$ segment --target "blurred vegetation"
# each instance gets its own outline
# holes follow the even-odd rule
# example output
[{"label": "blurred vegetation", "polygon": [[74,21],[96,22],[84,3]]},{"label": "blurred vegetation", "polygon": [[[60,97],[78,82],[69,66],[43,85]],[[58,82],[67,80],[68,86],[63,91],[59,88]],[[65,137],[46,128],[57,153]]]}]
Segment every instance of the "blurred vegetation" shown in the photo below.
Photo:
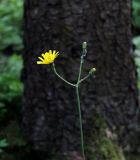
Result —
[{"label": "blurred vegetation", "polygon": [[133,13],[133,23],[135,31],[134,35],[136,36],[133,38],[133,42],[135,49],[134,53],[136,66],[137,66],[138,80],[138,87],[140,90],[140,0],[134,0],[132,1]]},{"label": "blurred vegetation", "polygon": [[21,97],[23,88],[23,86],[20,80],[22,65],[22,59],[20,55],[18,55],[14,54],[10,56],[6,56],[1,54],[0,57],[0,66],[1,64],[0,71],[0,89],[1,87],[0,94],[0,153],[1,151],[0,158],[2,160],[9,159],[10,153],[8,153],[4,150],[12,150],[12,156],[14,156],[14,152],[16,153],[15,147],[16,148],[17,146],[19,150],[20,147],[26,146],[26,142],[23,137],[19,126],[20,116]]},{"label": "blurred vegetation", "polygon": [[140,1],[138,0],[134,0],[132,1],[133,13],[133,23],[136,28],[140,28]]},{"label": "blurred vegetation", "polygon": [[7,159],[13,160],[17,159],[17,155],[18,155],[18,159],[22,159],[21,158],[25,152],[23,151],[27,149],[26,144],[26,142],[22,135],[19,123],[20,121],[20,113],[21,99],[23,87],[22,83],[20,80],[22,65],[22,58],[20,54],[22,52],[23,46],[22,37],[23,29],[22,31],[23,13],[23,0],[1,0],[0,3],[0,160],[9,160]]},{"label": "blurred vegetation", "polygon": [[138,87],[140,90],[140,36],[136,36],[138,37],[134,37],[133,40],[133,44],[135,45],[135,49],[134,53],[135,59],[134,57],[135,61],[135,62],[137,69],[138,83]]},{"label": "blurred vegetation", "polygon": [[16,50],[19,50],[23,48],[22,41],[22,24],[23,6],[23,0],[1,0],[0,3],[0,51],[2,51],[8,47],[13,47],[15,51]]},{"label": "blurred vegetation", "polygon": [[22,85],[20,81],[19,82],[20,76],[20,72],[22,68],[22,60],[21,56],[17,55],[13,55],[9,57],[6,57],[1,55],[0,58],[1,67],[0,70],[0,85],[1,91],[0,96],[0,100],[2,104],[0,104],[1,107],[1,105],[3,106],[7,103],[12,103],[14,99],[20,96],[21,94],[22,89]]},{"label": "blurred vegetation", "polygon": [[[22,65],[22,59],[20,54],[23,48],[22,37],[23,32],[22,28],[23,16],[23,0],[0,0],[0,160],[14,160],[16,159],[21,160],[25,153],[27,153],[29,149],[27,146],[27,143],[22,134],[19,126],[20,118],[20,106],[23,87],[20,80]],[[137,68],[138,76],[138,86],[140,90],[140,0],[133,0],[132,4],[133,10],[133,24],[135,32],[134,35],[133,42],[135,50],[135,60]],[[131,158],[134,160],[137,158]]]}]

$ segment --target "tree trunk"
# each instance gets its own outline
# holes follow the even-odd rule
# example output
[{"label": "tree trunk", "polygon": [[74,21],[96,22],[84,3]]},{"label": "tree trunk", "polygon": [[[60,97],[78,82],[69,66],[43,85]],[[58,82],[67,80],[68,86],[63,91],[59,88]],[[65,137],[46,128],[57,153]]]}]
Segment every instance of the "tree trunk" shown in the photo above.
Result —
[{"label": "tree trunk", "polygon": [[[136,74],[133,59],[131,54],[132,50],[131,39],[131,11],[130,0],[107,0],[106,2],[102,0],[73,0],[69,1],[59,0],[25,0],[25,24],[24,28],[25,32],[25,52],[23,56],[24,60],[23,78],[24,86],[23,107],[22,111],[23,115],[23,125],[24,131],[35,150],[40,151],[45,154],[46,159],[70,159],[81,160],[80,141],[80,132],[78,114],[75,89],[65,84],[54,75],[49,65],[36,65],[37,58],[41,53],[53,49],[57,49],[60,53],[59,57],[56,61],[56,65],[58,72],[71,82],[76,82],[81,54],[81,44],[84,40],[88,42],[88,52],[83,69],[83,76],[87,74],[92,67],[97,67],[96,78],[92,77],[80,86],[80,92],[83,121],[84,135],[86,150],[86,155],[89,160],[119,160],[112,157],[106,153],[111,151],[114,145],[113,139],[117,140],[121,146],[126,146],[126,142],[128,142],[130,130],[132,131],[132,124],[136,124],[136,113],[138,104],[136,82]],[[101,154],[99,141],[103,147],[102,141],[112,145],[106,152]],[[92,159],[89,155],[90,151],[95,156]],[[103,137],[103,140],[96,140]],[[115,156],[117,151],[114,151]]]}]

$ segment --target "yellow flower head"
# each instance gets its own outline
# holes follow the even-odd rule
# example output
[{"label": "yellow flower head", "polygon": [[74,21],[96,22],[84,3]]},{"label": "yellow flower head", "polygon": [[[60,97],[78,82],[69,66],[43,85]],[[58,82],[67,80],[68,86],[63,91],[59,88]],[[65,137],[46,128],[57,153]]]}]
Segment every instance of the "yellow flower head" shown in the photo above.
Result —
[{"label": "yellow flower head", "polygon": [[49,50],[49,52],[44,53],[43,52],[42,57],[37,57],[42,61],[37,61],[37,64],[50,64],[54,62],[55,58],[57,58],[58,54],[59,56],[58,52],[55,51],[57,50]]}]

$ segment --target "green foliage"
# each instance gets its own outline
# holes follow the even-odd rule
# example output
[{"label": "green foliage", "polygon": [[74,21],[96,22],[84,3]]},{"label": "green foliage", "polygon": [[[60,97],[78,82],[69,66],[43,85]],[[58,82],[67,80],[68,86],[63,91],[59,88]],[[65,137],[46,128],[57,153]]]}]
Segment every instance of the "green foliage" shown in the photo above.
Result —
[{"label": "green foliage", "polygon": [[5,139],[1,139],[0,142],[0,153],[3,152],[3,148],[7,147],[8,145],[7,140]]},{"label": "green foliage", "polygon": [[140,50],[140,36],[136,36],[138,37],[134,37],[133,40],[133,44],[135,45],[136,49],[136,50]]},{"label": "green foliage", "polygon": [[135,54],[135,58],[134,58],[137,69],[138,77],[138,87],[140,90],[140,36],[136,37],[133,38],[133,43],[135,46],[136,47],[134,52]]},{"label": "green foliage", "polygon": [[0,70],[0,89],[1,87],[0,94],[0,117],[1,119],[4,115],[7,109],[6,110],[6,105],[11,104],[19,103],[18,102],[19,98],[21,97],[22,91],[22,83],[20,81],[20,74],[22,67],[22,60],[20,56],[15,55],[9,56],[11,57],[6,57],[1,55],[0,58],[1,67]]},{"label": "green foliage", "polygon": [[[0,54],[0,153],[0,159],[3,160],[11,159],[15,160],[18,154],[16,149],[18,149],[19,155],[21,155],[25,152],[22,147],[25,147],[26,143],[21,133],[20,128],[17,121],[19,116],[18,113],[20,108],[19,106],[21,99],[22,91],[23,87],[21,81],[20,82],[20,77],[22,66],[22,60],[21,56],[15,55],[13,55],[9,57],[3,56],[5,55]],[[5,49],[10,48],[14,51],[19,51],[23,48],[22,39],[22,28],[23,6],[23,0],[0,0],[0,53],[3,53]]]},{"label": "green foliage", "polygon": [[6,139],[2,139],[1,141],[0,139],[0,148],[3,148],[8,146],[7,140]]},{"label": "green foliage", "polygon": [[140,28],[140,1],[138,0],[134,0],[132,1],[133,13],[133,23],[135,27]]},{"label": "green foliage", "polygon": [[1,133],[2,138],[4,136],[6,139],[9,145],[9,147],[13,147],[18,146],[18,147],[25,146],[26,144],[26,142],[23,137],[19,126],[17,122],[15,121],[11,121],[8,125],[8,127],[7,125]]},{"label": "green foliage", "polygon": [[6,139],[1,139],[0,142],[0,155],[2,153],[4,148],[8,146],[8,144]]},{"label": "green foliage", "polygon": [[22,48],[22,37],[21,39],[22,33],[22,25],[23,7],[23,0],[1,0],[0,3],[0,51],[1,51],[7,47],[9,46],[13,46],[15,50],[18,50]]},{"label": "green foliage", "polygon": [[20,81],[20,77],[22,66],[22,60],[21,56],[15,54],[9,57],[4,56],[0,54],[0,65],[1,63],[0,72],[0,140],[0,159],[3,160],[11,159],[15,160],[16,159],[16,155],[18,155],[16,149],[18,149],[19,155],[19,157],[24,155],[26,151],[26,144],[27,144],[22,135],[21,132],[20,128],[18,124],[18,119],[19,115],[17,114],[19,109],[19,104],[21,100],[22,91],[23,87],[21,82]]}]

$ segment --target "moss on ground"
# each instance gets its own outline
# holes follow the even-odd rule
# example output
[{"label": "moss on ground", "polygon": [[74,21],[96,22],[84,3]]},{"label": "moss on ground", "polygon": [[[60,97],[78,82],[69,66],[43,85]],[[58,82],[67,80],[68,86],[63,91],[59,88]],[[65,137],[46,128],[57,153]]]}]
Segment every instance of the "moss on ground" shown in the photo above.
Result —
[{"label": "moss on ground", "polygon": [[108,136],[107,137],[106,129],[107,131],[107,126],[104,119],[98,115],[94,119],[92,123],[96,124],[95,125],[91,133],[90,132],[91,137],[87,138],[85,147],[87,160],[125,160],[125,158],[121,149],[113,139]]}]

